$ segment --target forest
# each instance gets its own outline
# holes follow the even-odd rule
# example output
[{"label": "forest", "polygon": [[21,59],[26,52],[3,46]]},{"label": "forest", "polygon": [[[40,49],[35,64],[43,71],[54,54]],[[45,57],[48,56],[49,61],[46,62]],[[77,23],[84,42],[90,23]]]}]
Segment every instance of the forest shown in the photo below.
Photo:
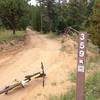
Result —
[{"label": "forest", "polygon": [[0,0],[0,27],[4,27],[7,29],[11,29],[13,30],[13,34],[15,34],[15,30],[25,30],[27,26],[29,26],[34,30],[39,31],[43,33],[53,32],[55,34],[63,34],[66,28],[69,27],[69,26],[74,28],[79,31],[86,31],[89,33],[89,37],[92,41],[93,43],[99,47],[100,47],[100,41],[99,43],[100,37],[100,0],[61,0],[36,0],[37,3],[36,6],[32,5],[28,3],[31,0]]}]

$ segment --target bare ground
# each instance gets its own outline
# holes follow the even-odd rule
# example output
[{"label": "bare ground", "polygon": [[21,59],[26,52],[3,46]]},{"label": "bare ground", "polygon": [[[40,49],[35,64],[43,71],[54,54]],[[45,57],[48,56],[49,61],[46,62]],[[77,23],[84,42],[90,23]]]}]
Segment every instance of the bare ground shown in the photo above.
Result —
[{"label": "bare ground", "polygon": [[24,88],[18,88],[12,91],[7,95],[0,95],[0,100],[50,100],[48,99],[50,95],[59,95],[64,93],[68,91],[72,85],[72,83],[68,80],[69,76],[69,73],[73,71],[76,67],[76,58],[77,54],[75,48],[75,42],[70,39],[69,39],[65,42],[66,44],[66,49],[62,48],[64,49],[63,51],[61,50],[63,45],[62,46],[61,40],[51,39],[47,38],[47,35],[43,35],[37,34],[28,29],[27,31],[28,35],[27,46],[23,47],[25,48],[21,50],[12,54],[8,53],[7,55],[0,55],[0,86],[1,88],[9,84],[13,83],[14,79],[22,80],[23,79],[25,75],[31,74],[36,72],[41,71],[40,66],[41,60],[44,64],[45,68],[46,75],[47,74],[45,82],[45,86],[43,89],[42,84],[42,79],[33,80]]}]

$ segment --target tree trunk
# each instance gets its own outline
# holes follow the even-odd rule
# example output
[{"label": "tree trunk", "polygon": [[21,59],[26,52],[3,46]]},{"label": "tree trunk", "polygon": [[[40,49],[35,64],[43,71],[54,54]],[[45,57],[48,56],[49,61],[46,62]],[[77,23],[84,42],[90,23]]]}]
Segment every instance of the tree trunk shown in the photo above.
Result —
[{"label": "tree trunk", "polygon": [[50,18],[49,21],[50,19],[49,24],[49,32],[52,32],[52,22]]},{"label": "tree trunk", "polygon": [[43,28],[42,30],[43,25],[43,21],[42,12],[41,13],[41,33],[43,32]]},{"label": "tree trunk", "polygon": [[39,2],[40,4],[40,11],[41,23],[41,30],[40,30],[42,34],[43,30],[42,27],[43,29],[43,7],[42,9],[43,6],[41,1]]},{"label": "tree trunk", "polygon": [[49,30],[51,34],[52,31],[52,24],[50,22]]},{"label": "tree trunk", "polygon": [[13,35],[17,34],[16,33],[15,31],[16,31],[14,26],[13,28]]}]

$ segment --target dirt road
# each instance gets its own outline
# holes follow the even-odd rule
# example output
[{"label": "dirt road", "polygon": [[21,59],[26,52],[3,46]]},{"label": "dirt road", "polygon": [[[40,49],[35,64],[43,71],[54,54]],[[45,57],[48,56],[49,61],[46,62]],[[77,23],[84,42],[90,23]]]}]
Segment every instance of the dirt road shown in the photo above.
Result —
[{"label": "dirt road", "polygon": [[0,100],[50,100],[48,99],[50,95],[59,95],[64,93],[70,88],[71,84],[69,80],[68,80],[70,71],[73,71],[76,66],[76,59],[75,61],[76,55],[76,50],[72,48],[74,48],[74,42],[70,39],[67,41],[66,46],[67,46],[69,51],[73,51],[71,52],[66,52],[61,50],[62,46],[61,41],[59,40],[47,38],[47,35],[43,35],[37,34],[28,29],[28,35],[29,37],[27,45],[23,50],[12,55],[8,54],[7,56],[0,56],[0,86],[1,88],[7,85],[12,83],[14,79],[22,80],[24,77],[26,75],[34,73],[40,71],[40,65],[41,61],[44,63],[45,69],[47,75],[44,89],[42,86],[42,79],[34,80],[34,79],[24,88],[14,89],[16,90],[12,91],[7,95],[0,95]]}]

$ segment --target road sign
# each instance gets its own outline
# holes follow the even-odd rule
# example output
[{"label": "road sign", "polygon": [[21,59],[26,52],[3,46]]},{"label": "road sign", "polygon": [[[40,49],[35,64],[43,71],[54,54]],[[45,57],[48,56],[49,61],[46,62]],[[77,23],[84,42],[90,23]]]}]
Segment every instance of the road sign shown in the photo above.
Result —
[{"label": "road sign", "polygon": [[79,100],[85,100],[85,67],[86,53],[87,37],[87,35],[88,37],[87,32],[83,32],[79,34],[79,38],[78,51],[78,56],[77,69],[77,84],[76,95],[76,99]]}]

